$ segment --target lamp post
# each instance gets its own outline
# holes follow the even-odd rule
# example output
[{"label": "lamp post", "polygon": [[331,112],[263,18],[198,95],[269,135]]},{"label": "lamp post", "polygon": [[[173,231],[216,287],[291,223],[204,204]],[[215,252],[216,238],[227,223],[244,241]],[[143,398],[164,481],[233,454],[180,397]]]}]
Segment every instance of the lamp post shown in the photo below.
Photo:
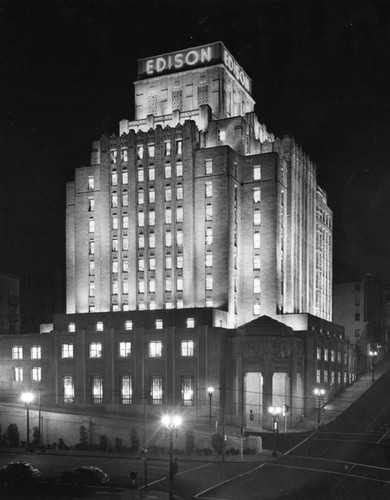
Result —
[{"label": "lamp post", "polygon": [[21,394],[21,400],[26,406],[27,417],[26,428],[26,432],[27,434],[26,439],[27,447],[28,449],[30,443],[29,434],[29,412],[30,404],[34,399],[34,394],[30,392],[25,392]]},{"label": "lamp post", "polygon": [[277,456],[276,447],[277,449],[277,444],[278,424],[278,415],[282,413],[282,408],[280,407],[274,407],[272,406],[268,408],[269,413],[272,414],[273,418],[273,424],[274,444],[274,449],[272,453],[272,456],[276,457]]},{"label": "lamp post", "polygon": [[165,428],[169,435],[169,479],[168,483],[169,495],[169,500],[173,500],[173,483],[174,479],[173,460],[173,435],[175,430],[176,433],[182,422],[182,417],[178,415],[166,415],[162,417],[162,423],[165,427]]},{"label": "lamp post", "polygon": [[212,423],[212,398],[214,390],[214,387],[211,387],[211,386],[207,388],[207,390],[209,398],[209,416],[210,426]]},{"label": "lamp post", "polygon": [[321,388],[314,388],[313,392],[316,398],[317,406],[317,426],[321,425],[320,424],[321,419],[323,425],[323,418],[321,418],[322,412],[321,414],[322,404],[322,400],[326,393],[325,389]]},{"label": "lamp post", "polygon": [[372,359],[372,382],[376,381],[375,380],[374,368],[375,364],[375,359],[378,354],[377,350],[371,350],[370,349],[369,354]]}]

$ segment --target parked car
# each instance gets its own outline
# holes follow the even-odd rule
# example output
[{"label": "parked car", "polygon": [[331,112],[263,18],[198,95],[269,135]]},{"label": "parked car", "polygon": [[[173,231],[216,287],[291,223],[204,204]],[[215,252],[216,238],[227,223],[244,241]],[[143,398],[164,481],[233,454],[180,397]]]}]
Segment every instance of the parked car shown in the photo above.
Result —
[{"label": "parked car", "polygon": [[62,474],[61,478],[61,482],[68,483],[83,485],[98,486],[102,486],[108,484],[110,480],[108,475],[101,469],[97,467],[93,466],[85,466],[74,469],[73,471],[67,471]]},{"label": "parked car", "polygon": [[38,469],[34,467],[30,464],[22,461],[16,462],[11,462],[5,466],[0,467],[0,484],[29,484],[43,479],[43,473]]}]

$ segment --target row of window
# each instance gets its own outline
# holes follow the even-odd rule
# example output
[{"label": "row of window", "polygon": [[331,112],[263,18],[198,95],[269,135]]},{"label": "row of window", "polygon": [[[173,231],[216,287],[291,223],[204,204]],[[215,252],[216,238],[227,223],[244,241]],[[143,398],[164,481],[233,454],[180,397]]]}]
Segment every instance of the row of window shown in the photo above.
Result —
[{"label": "row of window", "polygon": [[[186,328],[195,328],[195,318],[186,318]],[[124,324],[124,330],[133,330],[133,320],[126,320]],[[164,329],[163,319],[155,319],[155,329]],[[104,324],[101,320],[96,323],[96,331],[104,331]],[[40,359],[41,347],[39,346],[34,346],[31,350],[32,354],[34,348],[34,355],[39,352],[39,358],[31,358],[34,359]],[[68,332],[76,332],[76,326],[73,322],[68,324]],[[15,359],[22,359],[20,358],[12,358]],[[23,348],[21,348],[21,349],[23,353]]]},{"label": "row of window", "polygon": [[[12,359],[23,359],[23,346],[13,346],[12,349]],[[41,359],[41,347],[40,345],[36,345],[31,347],[30,352],[31,359]]]},{"label": "row of window", "polygon": [[[319,346],[317,346],[317,360],[321,360],[328,361],[329,359],[329,351],[330,353],[330,361],[332,362],[336,362],[336,349],[322,348]],[[337,350],[337,360],[340,364],[341,362],[341,352]],[[344,357],[347,356],[347,353],[344,353]]]},{"label": "row of window", "polygon": [[[23,382],[24,378],[24,368],[22,367],[14,367],[13,370],[13,381],[16,382]],[[31,370],[31,380],[34,382],[41,382],[41,367],[33,367]]]}]

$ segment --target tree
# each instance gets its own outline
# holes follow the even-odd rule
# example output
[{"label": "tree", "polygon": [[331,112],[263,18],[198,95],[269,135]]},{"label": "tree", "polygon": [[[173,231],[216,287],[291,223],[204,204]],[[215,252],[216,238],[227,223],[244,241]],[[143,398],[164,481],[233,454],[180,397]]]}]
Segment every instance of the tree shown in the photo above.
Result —
[{"label": "tree", "polygon": [[7,429],[6,432],[5,437],[7,445],[11,447],[18,447],[19,445],[19,433],[18,428],[16,424],[10,424]]},{"label": "tree", "polygon": [[223,449],[224,440],[222,434],[216,433],[215,432],[212,436],[211,441],[212,446],[215,452],[219,454],[221,454]]},{"label": "tree", "polygon": [[88,433],[86,427],[83,425],[81,425],[80,428],[80,448],[82,449],[86,449],[88,444]]}]

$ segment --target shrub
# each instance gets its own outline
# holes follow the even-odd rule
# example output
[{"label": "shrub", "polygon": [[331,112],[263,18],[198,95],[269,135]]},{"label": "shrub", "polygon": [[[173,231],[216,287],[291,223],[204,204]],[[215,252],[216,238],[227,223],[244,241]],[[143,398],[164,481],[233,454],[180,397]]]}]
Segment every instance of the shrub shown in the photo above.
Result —
[{"label": "shrub", "polygon": [[191,455],[194,451],[195,445],[195,435],[193,431],[192,430],[188,430],[186,433],[186,437],[185,452],[187,455]]},{"label": "shrub", "polygon": [[5,435],[5,439],[7,446],[14,447],[18,447],[19,445],[19,433],[18,428],[16,424],[10,424],[7,429]]},{"label": "shrub", "polygon": [[222,435],[223,434],[215,433],[212,436],[211,441],[212,447],[216,453],[221,454],[223,449],[224,439]]},{"label": "shrub", "polygon": [[60,438],[58,442],[58,450],[69,450],[70,448],[71,447],[67,446],[62,438]]},{"label": "shrub", "polygon": [[81,425],[80,428],[80,438],[79,449],[86,449],[86,448],[88,444],[88,433],[86,427],[83,425]]}]

